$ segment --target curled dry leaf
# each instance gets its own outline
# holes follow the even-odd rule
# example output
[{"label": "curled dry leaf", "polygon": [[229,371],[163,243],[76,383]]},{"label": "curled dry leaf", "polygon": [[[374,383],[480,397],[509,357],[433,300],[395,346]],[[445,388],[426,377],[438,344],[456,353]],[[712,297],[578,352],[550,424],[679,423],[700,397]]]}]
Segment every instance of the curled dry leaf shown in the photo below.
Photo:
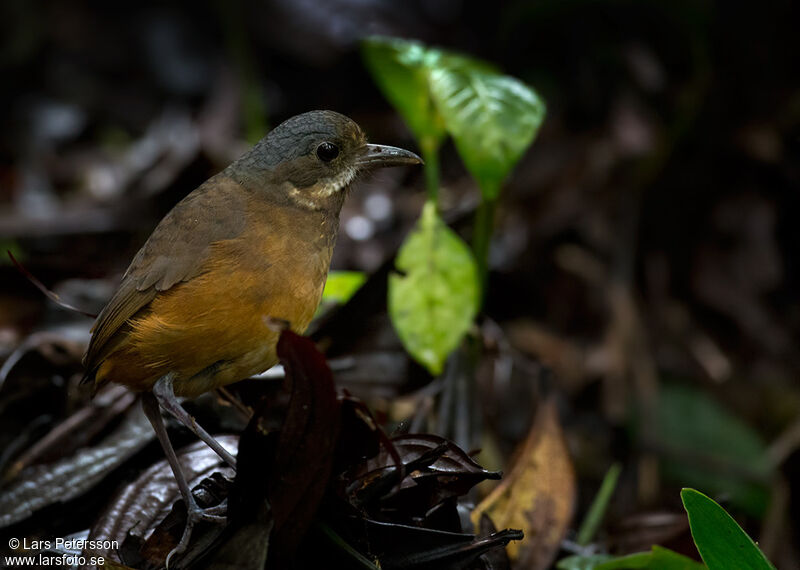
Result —
[{"label": "curled dry leaf", "polygon": [[498,528],[521,528],[525,534],[524,541],[509,544],[508,553],[515,567],[533,570],[549,568],[572,517],[575,499],[576,483],[574,471],[559,421],[555,402],[551,399],[543,403],[507,478],[475,508],[471,516],[474,525],[478,527],[482,514],[487,513]]},{"label": "curled dry leaf", "polygon": [[447,499],[464,495],[477,484],[487,479],[500,479],[500,473],[488,471],[479,465],[465,452],[453,443],[439,436],[428,434],[405,434],[392,438],[391,443],[403,464],[405,473],[398,483],[397,469],[389,451],[384,447],[379,454],[360,465],[354,480],[349,487],[354,494],[350,500],[355,504],[359,504],[372,512],[375,507],[393,507],[410,515],[420,516]]}]

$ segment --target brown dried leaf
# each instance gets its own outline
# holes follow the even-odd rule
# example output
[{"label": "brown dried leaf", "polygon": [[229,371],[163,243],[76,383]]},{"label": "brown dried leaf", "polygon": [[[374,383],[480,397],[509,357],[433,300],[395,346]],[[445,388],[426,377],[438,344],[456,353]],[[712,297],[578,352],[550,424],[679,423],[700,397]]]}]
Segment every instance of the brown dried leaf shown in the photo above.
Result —
[{"label": "brown dried leaf", "polygon": [[99,391],[94,399],[61,422],[18,457],[4,475],[4,480],[10,480],[26,468],[34,464],[51,462],[63,459],[72,455],[80,449],[86,446],[108,426],[133,406],[137,399],[136,395],[120,385],[108,385]]},{"label": "brown dried leaf", "polygon": [[569,524],[574,510],[576,486],[575,475],[558,417],[555,403],[551,398],[543,404],[507,478],[475,508],[471,516],[474,525],[478,528],[481,517],[486,512],[498,528],[521,528],[526,536],[522,541],[508,545],[508,553],[515,567],[533,570],[549,568]]}]

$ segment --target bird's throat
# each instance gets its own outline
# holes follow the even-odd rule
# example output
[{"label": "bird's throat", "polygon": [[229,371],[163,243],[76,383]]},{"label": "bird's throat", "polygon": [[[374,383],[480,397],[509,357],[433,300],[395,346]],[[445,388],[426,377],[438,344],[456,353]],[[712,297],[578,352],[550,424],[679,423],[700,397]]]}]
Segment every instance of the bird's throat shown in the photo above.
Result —
[{"label": "bird's throat", "polygon": [[299,188],[286,183],[286,195],[293,204],[301,208],[319,211],[339,212],[348,193],[350,183],[356,178],[357,171],[354,167],[345,170],[333,177],[322,179],[309,187]]}]

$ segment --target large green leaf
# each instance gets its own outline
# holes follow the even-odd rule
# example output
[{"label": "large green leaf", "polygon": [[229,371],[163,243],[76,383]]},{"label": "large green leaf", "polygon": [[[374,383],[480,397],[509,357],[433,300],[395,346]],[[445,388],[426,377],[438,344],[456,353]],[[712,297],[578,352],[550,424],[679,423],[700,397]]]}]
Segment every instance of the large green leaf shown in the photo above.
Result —
[{"label": "large green leaf", "polygon": [[770,563],[754,542],[722,507],[705,495],[693,489],[683,489],[680,495],[688,515],[691,532],[699,553],[710,570],[774,570],[774,566]]},{"label": "large green leaf", "polygon": [[418,140],[421,147],[427,151],[435,151],[441,143],[446,134],[444,123],[432,100],[428,83],[429,68],[441,57],[441,52],[428,48],[419,42],[385,37],[372,37],[365,40],[362,46],[362,52],[365,62],[379,87],[386,97],[400,113]]},{"label": "large green leaf", "polygon": [[665,476],[676,483],[702,488],[714,493],[727,495],[732,504],[755,516],[762,516],[768,500],[768,486],[773,470],[765,445],[754,430],[703,392],[692,388],[666,383],[660,392],[653,428],[655,440],[642,443],[654,446],[662,455]]},{"label": "large green leaf", "polygon": [[396,261],[396,267],[402,274],[391,274],[389,282],[389,314],[400,338],[409,353],[433,374],[439,374],[448,355],[458,344],[471,325],[476,313],[478,290],[476,265],[468,247],[439,217],[434,202],[428,201],[417,224],[401,248]]},{"label": "large green leaf", "polygon": [[453,136],[457,149],[471,175],[475,178],[486,198],[495,199],[503,182],[534,138],[544,118],[545,104],[533,89],[515,78],[502,74],[489,63],[443,50],[428,47],[419,42],[385,37],[372,37],[364,41],[363,53],[366,64],[386,97],[396,107],[418,139],[424,151],[435,151],[448,131]]},{"label": "large green leaf", "polygon": [[432,95],[461,156],[470,174],[477,180],[485,199],[496,199],[503,182],[536,135],[545,115],[545,104],[533,89],[515,78],[498,73],[481,62],[463,57],[449,56],[440,58],[430,67],[429,82]]}]

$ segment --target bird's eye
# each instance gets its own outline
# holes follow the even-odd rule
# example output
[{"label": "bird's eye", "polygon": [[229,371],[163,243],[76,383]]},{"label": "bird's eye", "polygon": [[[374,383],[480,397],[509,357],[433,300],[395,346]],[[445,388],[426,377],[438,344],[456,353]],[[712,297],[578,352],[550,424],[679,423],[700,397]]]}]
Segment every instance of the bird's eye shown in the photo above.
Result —
[{"label": "bird's eye", "polygon": [[335,144],[328,142],[323,142],[317,147],[316,152],[317,157],[324,162],[329,162],[336,158],[339,154],[339,148]]}]

